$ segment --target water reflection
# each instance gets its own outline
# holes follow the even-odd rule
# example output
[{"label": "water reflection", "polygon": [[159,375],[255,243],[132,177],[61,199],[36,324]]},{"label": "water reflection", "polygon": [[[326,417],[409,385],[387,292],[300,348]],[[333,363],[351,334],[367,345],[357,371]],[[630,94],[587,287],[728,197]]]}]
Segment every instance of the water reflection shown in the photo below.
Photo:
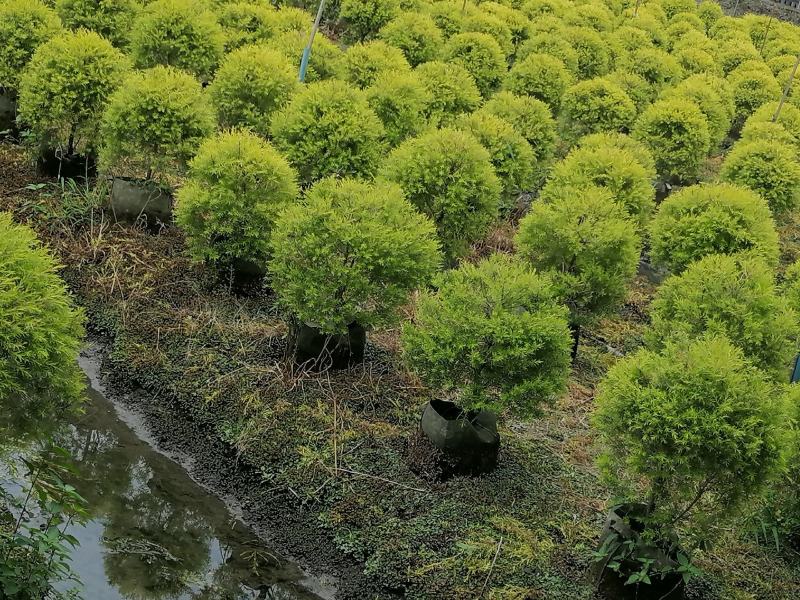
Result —
[{"label": "water reflection", "polygon": [[77,474],[71,482],[88,501],[91,518],[84,526],[75,527],[71,532],[81,543],[73,559],[73,569],[82,581],[86,600],[174,600],[195,599],[234,600],[257,598],[280,600],[322,598],[300,585],[305,575],[296,566],[273,556],[244,526],[231,518],[223,503],[195,484],[180,466],[153,450],[119,419],[110,403],[95,390],[90,390],[85,414],[75,417],[74,423],[55,435],[55,443],[69,450],[75,461]]}]

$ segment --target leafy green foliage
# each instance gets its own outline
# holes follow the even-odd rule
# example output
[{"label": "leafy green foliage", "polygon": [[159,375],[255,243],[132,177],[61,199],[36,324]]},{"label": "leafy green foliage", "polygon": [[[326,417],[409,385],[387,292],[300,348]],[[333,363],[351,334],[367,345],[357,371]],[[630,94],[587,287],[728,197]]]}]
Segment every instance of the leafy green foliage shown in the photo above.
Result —
[{"label": "leafy green foliage", "polygon": [[297,93],[289,104],[273,117],[271,132],[275,143],[298,171],[302,184],[309,184],[316,180],[330,175],[349,176],[368,176],[373,174],[383,153],[383,126],[368,104],[365,94],[342,81],[329,80],[310,84]]},{"label": "leafy green foliage", "polygon": [[489,153],[496,173],[503,187],[503,194],[507,197],[516,197],[520,192],[531,191],[534,181],[534,170],[536,159],[532,149],[524,137],[517,132],[512,124],[499,117],[481,111],[468,115],[463,115],[453,124],[456,128],[469,132],[480,142]]},{"label": "leafy green foliage", "polygon": [[415,71],[429,94],[430,100],[426,108],[425,114],[431,125],[444,125],[451,122],[457,115],[467,112],[473,112],[479,105],[481,101],[481,96],[473,77],[460,65],[438,61],[432,61],[418,66]]},{"label": "leafy green foliage", "polygon": [[472,135],[452,129],[439,129],[407,140],[390,153],[380,172],[381,176],[400,185],[406,197],[418,210],[432,219],[435,223],[445,256],[450,261],[466,254],[469,244],[481,237],[497,215],[501,185],[494,171],[489,154]]},{"label": "leafy green foliage", "polygon": [[402,50],[409,63],[414,66],[436,59],[441,51],[443,40],[442,34],[435,22],[429,15],[423,13],[405,12],[395,17],[380,30],[379,37],[389,44]]},{"label": "leafy green foliage", "polygon": [[552,171],[547,183],[540,195],[546,202],[552,196],[559,197],[565,188],[579,188],[589,186],[595,186],[607,189],[615,201],[624,207],[631,218],[641,228],[647,223],[654,205],[655,191],[650,173],[637,160],[636,155],[627,150],[608,145],[598,145],[594,147],[573,149],[564,160],[557,164]]},{"label": "leafy green foliage", "polygon": [[718,148],[727,136],[732,124],[735,108],[732,101],[732,92],[729,100],[718,92],[722,87],[727,86],[727,82],[708,74],[700,74],[688,77],[676,86],[668,90],[662,95],[662,99],[683,98],[695,102],[706,118],[708,127],[711,149]]},{"label": "leafy green foliage", "polygon": [[495,254],[477,265],[466,263],[439,278],[436,292],[423,294],[419,299],[414,321],[404,327],[402,335],[403,356],[410,367],[420,375],[426,383],[454,396],[454,400],[465,410],[484,408],[499,410],[509,409],[520,415],[534,415],[542,402],[550,402],[564,390],[569,369],[570,336],[567,324],[567,309],[556,299],[550,278],[533,272],[508,255]]},{"label": "leafy green foliage", "polygon": [[348,49],[344,56],[342,71],[345,79],[362,89],[371,86],[380,75],[409,72],[411,68],[402,51],[381,40],[373,40],[368,42],[355,44]]},{"label": "leafy green foliage", "polygon": [[623,206],[615,202],[607,190],[590,186],[581,188],[566,187],[548,202],[535,202],[529,213],[522,219],[515,242],[521,255],[541,271],[551,273],[559,296],[571,310],[571,323],[583,325],[617,306],[625,297],[627,285],[634,275],[638,265],[641,243],[634,224],[630,221]]},{"label": "leafy green foliage", "polygon": [[[321,32],[318,32],[314,40],[313,51],[310,57],[305,80],[308,84],[322,80],[340,77],[343,71],[344,54],[336,44]],[[302,31],[289,30],[270,38],[267,43],[269,47],[282,53],[290,64],[294,64],[299,69],[300,58],[308,40],[308,34],[307,30],[309,26],[306,22]],[[288,9],[284,8],[276,12],[279,15]],[[302,18],[307,17],[313,21],[310,16],[306,15]]]},{"label": "leafy green foliage", "polygon": [[194,259],[228,267],[242,261],[265,266],[269,256],[270,238],[278,213],[296,200],[299,193],[294,172],[286,160],[269,144],[248,131],[231,131],[221,133],[203,142],[191,163],[187,181],[179,190],[177,196],[176,221],[186,233],[188,248]]},{"label": "leafy green foliage", "polygon": [[13,224],[9,214],[0,212],[0,356],[0,405],[6,413],[11,412],[11,405],[23,405],[23,410],[13,409],[30,417],[73,404],[80,399],[84,387],[83,376],[76,361],[83,337],[83,313],[75,308],[57,272],[58,265],[50,252],[40,246],[32,230],[25,226]]},{"label": "leafy green foliage", "polygon": [[650,104],[654,100],[657,90],[652,86],[641,76],[633,72],[622,70],[614,70],[604,78],[616,85],[626,93],[634,103],[638,113]]},{"label": "leafy green foliage", "polygon": [[366,91],[367,98],[370,106],[383,124],[385,132],[385,138],[391,147],[396,146],[406,138],[420,133],[427,124],[423,114],[429,101],[429,95],[416,74],[412,72],[404,72],[394,73],[388,72],[377,77],[375,81]]},{"label": "leafy green foliage", "polygon": [[[800,152],[800,108],[789,104],[783,105],[776,121],[773,124],[773,119],[776,113],[778,106],[778,102],[770,102],[755,111],[747,120],[742,130],[742,135],[743,139],[747,139],[748,135],[753,135],[753,128],[764,126],[765,124],[778,125],[790,136],[791,141],[799,154]],[[781,136],[782,141],[786,140]]]},{"label": "leafy green foliage", "polygon": [[543,101],[555,112],[559,110],[565,90],[574,81],[571,74],[559,59],[549,55],[533,53],[522,60],[516,62],[507,74],[503,83],[504,89],[520,96],[530,96]]},{"label": "leafy green foliage", "polygon": [[202,79],[209,80],[223,55],[225,36],[214,14],[191,0],[157,0],[148,4],[133,24],[131,32],[131,54],[137,66],[141,68],[147,68],[161,65],[179,68],[194,74]]},{"label": "leafy green foliage", "polygon": [[600,463],[606,477],[622,498],[639,500],[638,484],[644,480],[649,489],[650,509],[645,524],[664,535],[677,524],[698,534],[760,488],[779,465],[783,439],[781,423],[784,418],[783,392],[747,362],[741,352],[724,337],[710,334],[687,343],[668,343],[661,353],[643,349],[612,366],[600,387],[594,421],[607,449]]},{"label": "leafy green foliage", "polygon": [[697,178],[704,160],[710,149],[710,137],[708,123],[705,116],[696,103],[684,98],[674,98],[658,101],[645,110],[637,121],[634,130],[634,136],[646,144],[654,156],[659,177],[665,180],[674,179],[685,181],[691,181]]},{"label": "leafy green foliage", "polygon": [[767,201],[774,215],[783,214],[796,208],[800,202],[800,166],[797,161],[797,153],[792,146],[771,141],[757,141],[755,142],[738,142],[726,157],[720,174],[723,181],[749,188],[757,193]]},{"label": "leafy green foliage", "polygon": [[499,117],[511,123],[517,131],[527,140],[533,151],[538,163],[542,164],[551,157],[556,139],[556,131],[555,122],[547,105],[542,101],[526,96],[519,96],[507,91],[496,92],[479,110]]},{"label": "leafy green foliage", "polygon": [[64,25],[73,30],[84,28],[95,32],[112,42],[115,46],[122,47],[127,45],[130,33],[130,24],[138,15],[142,7],[138,0],[55,0],[55,8]]},{"label": "leafy green foliage", "polygon": [[514,50],[514,35],[509,27],[503,20],[492,15],[481,11],[476,11],[466,17],[463,21],[463,32],[477,32],[486,33],[492,36],[498,43],[507,57],[512,57]]},{"label": "leafy green foliage", "polygon": [[226,51],[231,51],[246,45],[263,42],[274,36],[279,30],[277,13],[271,5],[248,2],[232,2],[221,6],[217,14],[219,22],[223,30]]},{"label": "leafy green foliage", "polygon": [[577,74],[579,79],[588,79],[604,75],[610,70],[611,58],[607,44],[597,32],[591,29],[583,27],[571,27],[564,31],[567,40],[578,54]]},{"label": "leafy green foliage", "polygon": [[345,41],[353,42],[364,41],[375,36],[379,30],[400,12],[400,3],[396,0],[341,0],[339,11],[339,19],[344,24],[343,35]]},{"label": "leafy green foliage", "polygon": [[627,66],[630,71],[641,76],[651,85],[658,89],[676,82],[680,79],[683,73],[679,63],[674,57],[663,50],[654,47],[648,48],[638,48],[630,55]]},{"label": "leafy green foliage", "polygon": [[656,177],[655,161],[647,146],[638,140],[628,135],[616,132],[604,132],[602,133],[591,134],[579,139],[576,144],[578,148],[593,149],[598,149],[609,147],[626,151],[630,154],[635,157],[636,162],[646,169],[648,180],[653,181]]},{"label": "leafy green foliage", "polygon": [[37,0],[9,0],[0,4],[0,62],[0,87],[17,90],[20,74],[31,58],[37,48],[60,31],[61,25],[57,14]]},{"label": "leafy green foliage", "polygon": [[486,33],[472,32],[453,35],[448,41],[443,50],[444,57],[447,61],[459,64],[472,75],[482,95],[487,98],[500,84],[507,72],[507,63],[502,50],[496,40]]},{"label": "leafy green foliage", "polygon": [[531,54],[545,54],[558,58],[574,77],[578,72],[578,53],[567,40],[557,33],[540,32],[533,35],[520,46],[516,53],[516,61],[521,61]]},{"label": "leafy green foliage", "polygon": [[100,117],[110,95],[121,83],[129,67],[124,55],[96,33],[83,30],[76,33],[64,33],[53,38],[38,48],[23,74],[20,84],[18,108],[20,118],[31,126],[33,134],[41,144],[53,148],[62,147],[67,154],[80,147],[94,147]]},{"label": "leafy green foliage", "polygon": [[651,257],[655,263],[665,266],[675,273],[680,273],[692,262],[710,254],[730,254],[747,251],[764,258],[769,264],[776,264],[778,256],[778,236],[767,202],[750,190],[729,184],[703,184],[684,188],[669,196],[660,206],[650,226]]},{"label": "leafy green foliage", "polygon": [[728,79],[733,90],[734,100],[736,109],[735,116],[738,123],[742,123],[758,108],[766,103],[780,98],[782,90],[777,81],[762,62],[762,67],[758,68],[743,67],[735,70],[729,75]]},{"label": "leafy green foliage", "polygon": [[562,114],[565,136],[573,140],[587,134],[606,131],[626,131],[636,118],[636,108],[632,100],[619,86],[604,78],[597,78],[580,82],[567,89],[562,100]]},{"label": "leafy green foliage", "polygon": [[347,178],[340,180],[330,178],[317,182],[307,193],[304,202],[287,208],[280,216],[272,234],[272,259],[270,264],[273,286],[281,303],[301,321],[317,326],[326,333],[335,334],[346,332],[348,325],[355,322],[368,328],[389,323],[397,319],[397,308],[406,302],[411,291],[427,283],[439,267],[440,255],[433,225],[426,217],[420,214],[405,200],[398,186],[385,182],[373,184]]},{"label": "leafy green foliage", "polygon": [[299,87],[296,70],[280,53],[267,47],[250,45],[235,50],[226,56],[208,90],[211,101],[216,111],[220,125],[227,128],[239,126],[248,127],[263,136],[268,134],[272,116],[274,112],[284,107]]},{"label": "leafy green foliage", "polygon": [[760,367],[772,374],[780,381],[785,381],[795,352],[794,347],[798,331],[797,315],[789,309],[786,301],[777,295],[773,272],[761,259],[739,255],[732,256],[713,254],[692,262],[682,274],[668,278],[658,290],[652,305],[652,328],[648,333],[649,345],[654,348],[662,348],[669,339],[676,336],[692,338],[707,332],[724,335]]},{"label": "leafy green foliage", "polygon": [[171,67],[158,66],[151,69],[132,73],[110,99],[102,123],[101,164],[110,169],[131,170],[138,175],[169,174],[181,170],[196,151],[201,140],[213,131],[215,119],[213,110],[199,83],[189,74]]}]

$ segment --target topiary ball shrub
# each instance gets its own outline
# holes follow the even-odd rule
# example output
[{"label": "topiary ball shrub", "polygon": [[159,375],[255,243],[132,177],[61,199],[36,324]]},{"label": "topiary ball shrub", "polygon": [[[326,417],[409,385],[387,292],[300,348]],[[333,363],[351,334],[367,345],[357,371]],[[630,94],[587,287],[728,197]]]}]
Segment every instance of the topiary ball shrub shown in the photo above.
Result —
[{"label": "topiary ball shrub", "polygon": [[288,207],[280,215],[272,233],[272,257],[269,266],[273,287],[281,304],[301,322],[314,325],[329,334],[346,333],[350,324],[355,323],[365,327],[374,327],[392,323],[397,319],[398,308],[405,304],[411,291],[427,284],[440,265],[441,258],[433,224],[409,204],[397,186],[384,182],[368,183],[348,178],[338,180],[330,178],[320,181],[310,188],[302,202]]},{"label": "topiary ball shrub", "polygon": [[689,543],[708,539],[708,528],[729,517],[733,508],[758,491],[780,465],[784,437],[781,424],[785,418],[784,401],[785,393],[770,382],[760,370],[754,368],[724,336],[707,335],[687,343],[668,344],[660,354],[645,348],[617,362],[609,371],[600,386],[593,421],[606,449],[598,461],[604,477],[617,497],[628,502],[648,502],[648,510],[642,519],[648,538],[657,544],[675,544],[674,533],[678,528],[685,534],[681,542],[684,551],[693,550]]},{"label": "topiary ball shrub", "polygon": [[[754,127],[762,127],[766,124],[777,125],[781,126],[791,138],[792,142],[798,153],[800,153],[800,108],[787,103],[782,106],[779,113],[777,111],[779,104],[778,102],[770,102],[757,109],[747,120],[742,130],[742,138],[745,139],[750,132],[751,136]],[[777,119],[772,122],[777,112]]]},{"label": "topiary ball shrub", "polygon": [[130,25],[140,13],[142,6],[138,0],[55,0],[55,8],[64,25],[73,30],[84,28],[98,33],[118,47],[124,47],[128,44],[130,33]]},{"label": "topiary ball shrub", "polygon": [[557,33],[550,33],[542,32],[534,34],[519,47],[515,55],[515,60],[519,61],[523,60],[531,54],[545,54],[559,59],[574,77],[578,75],[578,54],[566,39]]},{"label": "topiary ball shrub", "polygon": [[101,163],[106,169],[125,172],[149,179],[156,175],[162,176],[179,172],[196,152],[201,140],[214,130],[214,112],[198,81],[189,74],[170,67],[158,66],[151,69],[132,73],[110,99],[102,121],[102,146],[100,155]]},{"label": "topiary ball shrub", "polygon": [[399,72],[380,75],[366,91],[368,103],[383,124],[385,132],[385,138],[390,147],[394,147],[407,138],[419,134],[426,126],[424,112],[430,100],[428,93],[416,74],[412,72]]},{"label": "topiary ball shrub", "polygon": [[753,142],[739,142],[725,158],[720,175],[723,181],[749,188],[766,200],[773,214],[777,216],[794,210],[800,203],[800,166],[797,161],[797,151],[791,146],[771,141],[757,141]]},{"label": "topiary ball shrub", "polygon": [[638,140],[626,134],[615,132],[603,132],[601,133],[591,134],[581,138],[577,142],[577,147],[587,149],[600,149],[608,147],[626,151],[633,156],[640,165],[645,168],[647,175],[649,181],[655,181],[656,175],[655,160],[646,145]]},{"label": "topiary ball shrub", "polygon": [[401,14],[395,17],[380,30],[379,37],[389,44],[402,50],[409,63],[414,66],[436,59],[440,53],[444,39],[442,33],[434,21],[428,14],[410,12]]},{"label": "topiary ball shrub", "polygon": [[471,134],[451,129],[439,129],[407,140],[390,153],[380,172],[381,177],[400,185],[406,197],[418,210],[432,219],[435,223],[445,256],[451,262],[465,254],[470,244],[480,238],[497,216],[501,185],[494,171],[489,154]]},{"label": "topiary ball shrub", "polygon": [[129,68],[129,64],[123,54],[97,33],[82,30],[76,33],[64,33],[53,38],[39,47],[23,73],[20,83],[18,110],[20,119],[29,125],[34,136],[41,145],[49,149],[60,148],[65,155],[91,150],[97,141],[98,124],[109,97],[120,84]]},{"label": "topiary ball shrub", "polygon": [[653,47],[644,47],[632,52],[627,62],[628,70],[643,77],[648,83],[656,89],[660,89],[679,81],[683,74],[682,69],[676,59],[666,51]]},{"label": "topiary ball shrub", "polygon": [[300,87],[295,67],[279,52],[263,46],[249,45],[235,50],[226,56],[207,92],[217,113],[219,125],[226,128],[242,126],[250,128],[261,136],[268,136],[272,115],[278,110],[284,107]]},{"label": "topiary ball shrub", "polygon": [[225,36],[214,14],[191,0],[157,0],[146,5],[141,14],[132,25],[130,51],[136,65],[141,68],[147,68],[159,65],[170,66],[185,70],[205,80],[210,79],[223,55]]},{"label": "topiary ball shrub", "polygon": [[483,104],[480,110],[499,117],[511,123],[514,127],[528,142],[534,153],[537,163],[542,166],[552,155],[556,138],[556,125],[549,108],[545,103],[539,100],[525,96],[519,96],[507,91],[500,91],[495,94]]},{"label": "topiary ball shrub", "polygon": [[607,190],[591,186],[581,188],[564,188],[559,197],[554,197],[551,201],[534,203],[529,213],[522,220],[515,240],[519,253],[538,270],[552,275],[558,295],[570,309],[572,326],[581,327],[616,307],[625,297],[628,284],[636,273],[640,255],[641,241],[623,206],[615,202]]},{"label": "topiary ball shrub", "polygon": [[60,32],[61,24],[56,13],[37,0],[8,0],[0,5],[0,64],[0,88],[17,91],[20,75],[38,47]]},{"label": "topiary ball shrub", "polygon": [[545,54],[530,54],[524,59],[515,63],[506,76],[503,85],[504,89],[520,96],[530,96],[544,101],[554,113],[559,110],[565,90],[572,84],[573,78],[571,74],[559,59]]},{"label": "topiary ball shrub", "polygon": [[611,56],[606,42],[596,31],[583,27],[570,27],[564,31],[564,36],[578,54],[577,74],[579,79],[589,79],[602,76],[609,72],[611,65]]},{"label": "topiary ball shrub", "polygon": [[668,196],[661,205],[650,225],[651,258],[655,264],[667,267],[674,273],[680,273],[692,262],[710,254],[732,254],[745,251],[761,257],[771,265],[776,265],[779,253],[778,236],[767,202],[748,189],[728,184],[703,184],[684,188]]},{"label": "topiary ball shrub", "polygon": [[[342,77],[344,57],[342,50],[328,37],[319,32],[314,37],[313,49],[309,61],[305,79],[306,84],[327,79]],[[282,53],[290,64],[295,64],[299,68],[301,57],[308,40],[308,33],[305,29],[301,31],[290,30],[277,35],[266,42],[269,47]],[[281,9],[277,13],[283,12],[287,9]]]},{"label": "topiary ball shrub", "polygon": [[655,191],[651,175],[630,151],[609,145],[603,146],[599,145],[593,148],[582,147],[571,151],[566,158],[554,167],[546,184],[540,194],[540,198],[546,201],[552,198],[561,196],[564,189],[585,187],[591,185],[607,189],[615,201],[625,208],[632,221],[636,222],[640,228],[647,223],[654,207]]},{"label": "topiary ball shrub", "polygon": [[489,97],[496,88],[500,85],[507,73],[507,64],[502,50],[494,38],[487,34],[475,32],[469,32],[452,36],[444,47],[443,54],[446,60],[460,65],[472,75],[481,94],[485,97]]},{"label": "topiary ball shrub", "polygon": [[0,364],[0,404],[7,415],[21,413],[32,419],[52,409],[62,408],[79,400],[84,387],[84,376],[76,362],[84,334],[82,312],[73,306],[64,284],[57,275],[58,265],[50,252],[40,246],[33,231],[29,227],[13,224],[10,214],[0,212],[0,354],[4,357]]},{"label": "topiary ball shrub", "polygon": [[400,0],[341,0],[338,16],[342,26],[342,38],[347,42],[361,42],[373,38],[383,26],[390,22],[394,17],[400,13]]},{"label": "topiary ball shrub", "polygon": [[270,39],[279,32],[277,12],[271,5],[248,2],[233,2],[222,5],[218,11],[218,19],[223,31],[225,42],[225,51],[229,52],[246,45],[260,43]]},{"label": "topiary ball shrub", "polygon": [[470,115],[464,115],[455,122],[454,127],[472,134],[489,153],[497,176],[501,182],[504,199],[500,208],[510,208],[520,193],[532,191],[535,179],[536,158],[530,146],[522,135],[517,132],[512,124],[502,118],[479,111]]},{"label": "topiary ball shrub", "polygon": [[574,140],[584,135],[604,131],[626,131],[631,125],[636,117],[636,108],[632,100],[619,86],[604,78],[597,78],[577,83],[567,89],[562,100],[562,127],[566,138]]},{"label": "topiary ball shrub", "polygon": [[702,258],[690,264],[682,274],[668,278],[660,287],[651,306],[652,325],[647,334],[647,341],[652,348],[662,348],[671,337],[682,336],[689,338],[698,337],[704,332],[723,334],[761,368],[772,374],[780,381],[785,381],[795,353],[794,344],[797,332],[797,315],[788,308],[788,303],[777,294],[773,272],[761,259],[746,256],[713,254]]},{"label": "topiary ball shrub", "polygon": [[768,102],[781,97],[782,88],[762,62],[763,68],[748,68],[736,69],[727,77],[733,91],[735,106],[735,123],[739,126],[758,108]]},{"label": "topiary ball shrub", "polygon": [[656,98],[657,90],[647,82],[644,78],[637,74],[629,71],[614,70],[603,78],[618,86],[627,94],[634,103],[637,113],[647,107]]},{"label": "topiary ball shrub", "polygon": [[567,309],[558,302],[550,279],[529,269],[513,258],[502,254],[495,254],[477,265],[467,263],[442,275],[436,283],[437,291],[425,293],[419,298],[413,322],[404,326],[401,339],[404,360],[426,383],[452,398],[465,412],[485,409],[497,411],[509,410],[521,416],[536,415],[542,404],[550,403],[565,389],[569,368],[570,335],[567,325]]},{"label": "topiary ball shrub", "polygon": [[286,207],[294,203],[298,196],[297,176],[286,160],[268,143],[250,132],[235,130],[221,133],[204,141],[191,162],[187,181],[177,192],[176,221],[185,232],[189,251],[195,260],[208,262],[220,267],[234,267],[239,263],[250,263],[265,268],[269,256],[271,235],[278,213]]},{"label": "topiary ball shrub", "polygon": [[402,51],[380,40],[374,40],[369,42],[355,44],[348,49],[344,56],[342,71],[345,79],[362,89],[371,86],[380,75],[410,72],[411,68]]},{"label": "topiary ball shrub", "polygon": [[424,112],[431,126],[445,125],[451,121],[460,114],[471,112],[477,109],[481,101],[481,96],[474,79],[464,68],[457,64],[432,61],[418,66],[415,70],[429,95],[430,100]]},{"label": "topiary ball shrub", "polygon": [[274,115],[271,130],[275,145],[279,148],[299,172],[300,181],[305,185],[329,175],[348,176],[370,176],[375,172],[384,150],[383,136],[384,132],[381,122],[369,105],[365,94],[342,81],[329,80],[310,84],[297,93],[286,107]]},{"label": "topiary ball shrub", "polygon": [[707,119],[696,103],[684,98],[673,98],[658,101],[645,110],[640,116],[635,125],[633,135],[648,146],[654,157],[659,177],[665,181],[674,180],[688,182],[696,180],[710,148],[710,137]]},{"label": "topiary ball shrub", "polygon": [[683,98],[695,102],[706,118],[708,126],[711,150],[718,148],[726,138],[731,128],[734,114],[734,107],[732,101],[730,105],[717,90],[721,86],[727,86],[725,81],[706,74],[692,75],[681,82],[676,86],[665,91],[661,98],[668,100],[674,98]]},{"label": "topiary ball shrub", "polygon": [[479,32],[489,34],[498,42],[504,53],[508,58],[512,57],[514,50],[514,36],[509,26],[502,20],[485,12],[475,11],[463,19],[463,32]]}]

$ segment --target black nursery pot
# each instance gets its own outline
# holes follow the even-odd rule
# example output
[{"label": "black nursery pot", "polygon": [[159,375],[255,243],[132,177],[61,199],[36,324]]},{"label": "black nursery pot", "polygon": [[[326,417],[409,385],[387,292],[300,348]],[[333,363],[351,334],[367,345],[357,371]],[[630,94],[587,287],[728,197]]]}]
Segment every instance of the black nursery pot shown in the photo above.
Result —
[{"label": "black nursery pot", "polygon": [[71,154],[63,155],[60,150],[52,149],[46,149],[41,152],[37,162],[37,166],[40,173],[46,176],[55,177],[59,177],[65,179],[76,179],[97,176],[96,158],[90,154]]},{"label": "black nursery pot", "polygon": [[237,289],[245,289],[260,283],[265,277],[267,272],[264,266],[251,261],[240,259],[234,259],[230,266],[233,287]]},{"label": "black nursery pot", "polygon": [[169,190],[153,181],[116,177],[112,180],[111,195],[111,206],[117,222],[135,222],[144,217],[149,225],[154,226],[163,223],[168,223],[172,221],[173,197]]},{"label": "black nursery pot", "polygon": [[642,518],[646,513],[647,505],[640,503],[629,503],[613,507],[608,514],[600,541],[600,548],[610,538],[616,538],[621,541],[632,540],[637,541],[637,554],[623,561],[618,571],[607,568],[605,560],[593,564],[592,574],[600,589],[607,598],[618,600],[682,600],[685,596],[685,585],[681,575],[673,571],[663,577],[651,576],[651,583],[624,585],[631,574],[640,570],[642,564],[636,559],[645,558],[653,560],[655,569],[678,568],[677,555],[680,550],[678,546],[669,554],[659,547],[642,543],[640,537],[645,528]]},{"label": "black nursery pot", "polygon": [[431,400],[425,407],[421,421],[421,430],[434,446],[444,454],[451,468],[460,474],[478,474],[492,471],[496,468],[500,442],[500,437],[497,431],[496,416],[493,412],[485,410],[465,412],[449,401]]},{"label": "black nursery pot", "polygon": [[333,335],[323,333],[319,328],[305,324],[295,325],[293,333],[294,351],[295,361],[316,370],[335,369],[345,369],[355,364],[363,362],[366,342],[366,329],[357,323],[350,323],[347,334]]},{"label": "black nursery pot", "polygon": [[0,132],[16,132],[16,97],[10,92],[0,87]]}]

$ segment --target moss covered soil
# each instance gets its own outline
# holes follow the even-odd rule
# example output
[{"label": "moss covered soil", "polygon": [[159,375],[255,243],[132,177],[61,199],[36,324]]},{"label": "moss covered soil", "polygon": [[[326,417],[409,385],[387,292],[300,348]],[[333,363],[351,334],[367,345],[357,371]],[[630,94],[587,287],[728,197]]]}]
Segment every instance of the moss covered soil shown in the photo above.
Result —
[{"label": "moss covered soil", "polygon": [[[317,374],[299,372],[286,355],[286,326],[269,293],[256,288],[233,294],[228,283],[189,263],[181,234],[171,227],[156,233],[118,225],[102,207],[106,199],[102,182],[93,190],[38,178],[20,147],[0,143],[0,209],[33,226],[64,264],[63,274],[90,317],[91,326],[110,340],[109,364],[119,380],[132,382],[150,392],[155,403],[171,398],[238,452],[239,460],[261,471],[264,488],[316,513],[323,544],[332,538],[339,549],[361,561],[366,574],[390,595],[399,593],[411,598],[576,599],[599,598],[587,573],[611,497],[598,480],[593,461],[597,449],[590,425],[595,384],[618,357],[640,346],[650,298],[656,286],[644,269],[620,312],[585,335],[566,396],[530,423],[503,418],[500,467],[488,476],[435,481],[416,434],[421,408],[430,396],[399,363],[397,330],[372,333],[365,363],[348,371]],[[741,521],[723,532],[717,545],[695,558],[704,575],[690,584],[689,597],[708,599],[794,599],[800,597],[800,554]],[[493,249],[509,249],[509,227],[504,224],[473,249],[473,260]],[[781,227],[786,262],[800,255],[800,226],[790,222]]]}]

